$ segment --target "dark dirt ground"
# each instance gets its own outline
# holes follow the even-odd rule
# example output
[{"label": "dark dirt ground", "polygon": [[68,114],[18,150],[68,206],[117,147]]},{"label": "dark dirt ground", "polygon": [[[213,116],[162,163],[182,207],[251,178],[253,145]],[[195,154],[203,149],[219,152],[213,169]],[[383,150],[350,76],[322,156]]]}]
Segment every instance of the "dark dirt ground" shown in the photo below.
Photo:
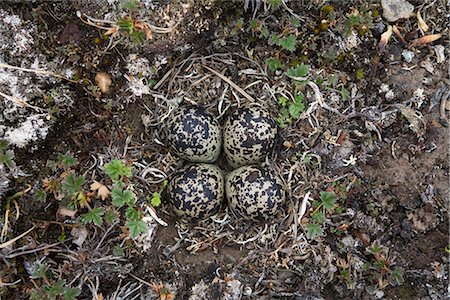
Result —
[{"label": "dark dirt ground", "polygon": [[[271,8],[273,1],[185,1],[143,1],[130,11],[116,1],[6,2],[0,3],[0,55],[1,63],[33,69],[35,59],[41,69],[64,75],[64,79],[0,67],[0,93],[23,96],[32,105],[43,108],[49,133],[22,146],[11,143],[16,168],[0,168],[1,229],[0,299],[195,299],[448,299],[449,226],[448,222],[449,158],[448,109],[450,84],[448,5],[443,1],[410,1],[432,29],[421,33],[416,16],[395,22],[406,42],[394,34],[383,49],[379,47],[380,35],[388,29],[379,1],[289,1],[287,7]],[[168,226],[159,225],[144,209],[150,205],[147,196],[162,189],[161,173],[168,177],[184,163],[171,155],[164,118],[177,102],[202,104],[223,123],[226,111],[249,100],[203,66],[218,70],[279,117],[278,96],[296,93],[294,81],[283,74],[287,69],[303,63],[309,66],[309,78],[319,89],[326,105],[315,105],[314,85],[301,86],[307,109],[280,131],[277,145],[267,161],[283,177],[289,197],[284,210],[277,219],[266,224],[252,224],[235,219],[224,210],[216,219],[188,225],[174,216],[163,192],[162,203],[154,211]],[[104,172],[104,163],[120,158],[133,167],[133,174],[126,183],[136,196],[138,210],[149,219],[148,232],[132,240],[126,228],[123,213],[116,224],[82,225],[81,216],[93,207],[111,208],[111,199],[101,200],[88,188],[94,179],[111,188],[112,184]],[[61,212],[60,190],[47,190],[47,200],[38,202],[35,195],[49,178],[61,183],[69,171],[52,169],[51,162],[69,151],[79,162],[70,170],[87,178],[82,190],[91,197],[89,207],[79,208],[73,217]],[[135,44],[126,32],[116,37],[111,48],[104,30],[82,23],[77,11],[98,19],[142,18],[165,29],[180,21],[170,33],[155,33],[152,38]],[[12,139],[8,132],[35,111],[1,98],[0,139]],[[322,236],[310,236],[308,230],[321,190],[341,195],[334,210],[326,211]],[[295,34],[297,47],[293,52],[271,42],[263,30],[282,38]],[[113,83],[107,92],[100,92],[94,77],[100,72],[108,73]],[[424,35],[442,33],[442,37],[434,42],[409,48],[411,41]],[[71,235],[72,228],[83,228],[86,233],[81,246],[72,243],[80,234]],[[267,58],[277,58],[284,66],[277,71],[268,70]],[[440,62],[436,51],[444,45],[445,62]],[[7,242],[33,227],[31,232],[11,244]],[[7,16],[17,16],[22,22],[14,26]],[[20,48],[21,35],[33,41]],[[409,63],[404,57],[408,50],[415,55]],[[351,24],[352,16],[366,16]],[[141,79],[148,88],[135,85]],[[58,280],[63,280],[63,288],[56,288]]]}]

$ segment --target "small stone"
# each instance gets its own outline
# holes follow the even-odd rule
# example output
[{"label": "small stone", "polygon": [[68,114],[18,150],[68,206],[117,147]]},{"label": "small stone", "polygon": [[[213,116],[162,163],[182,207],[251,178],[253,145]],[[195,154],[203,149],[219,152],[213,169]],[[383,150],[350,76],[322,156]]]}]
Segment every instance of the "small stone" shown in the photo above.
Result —
[{"label": "small stone", "polygon": [[386,20],[390,22],[394,22],[398,20],[403,18],[407,18],[410,16],[414,9],[413,5],[407,1],[403,0],[382,0],[381,2],[383,10],[383,16]]},{"label": "small stone", "polygon": [[402,56],[404,60],[408,63],[409,63],[413,60],[414,56],[414,52],[409,50],[405,50],[402,52]]},{"label": "small stone", "polygon": [[420,66],[426,70],[431,74],[434,74],[434,71],[435,69],[432,63],[429,58],[420,62]]},{"label": "small stone", "polygon": [[445,54],[445,47],[442,45],[436,45],[434,48],[436,56],[436,61],[439,65],[440,64],[446,61]]}]

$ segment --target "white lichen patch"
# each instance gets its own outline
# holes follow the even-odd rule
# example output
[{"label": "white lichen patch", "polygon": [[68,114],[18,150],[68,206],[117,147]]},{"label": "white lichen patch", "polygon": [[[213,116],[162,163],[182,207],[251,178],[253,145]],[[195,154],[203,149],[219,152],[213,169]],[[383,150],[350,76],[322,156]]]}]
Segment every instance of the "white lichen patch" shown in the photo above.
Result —
[{"label": "white lichen patch", "polygon": [[148,59],[144,57],[140,57],[136,54],[130,54],[127,58],[127,63],[126,67],[128,74],[124,76],[128,81],[128,90],[135,96],[140,97],[146,94],[150,94],[150,88],[149,84],[153,78],[162,67],[163,65],[167,64],[167,58],[162,55],[157,55],[154,60],[154,63],[151,63]]},{"label": "white lichen patch", "polygon": [[141,76],[145,77],[150,76],[154,74],[154,72],[148,59],[144,57],[140,57],[139,58],[137,54],[130,54],[127,58],[127,65],[126,67],[128,71],[129,75],[137,76]]},{"label": "white lichen patch", "polygon": [[11,128],[7,129],[5,133],[3,138],[7,140],[12,144],[20,148],[27,146],[30,142],[45,138],[48,132],[50,126],[47,122],[46,118],[46,114],[37,114],[30,116],[16,128]]},{"label": "white lichen patch", "polygon": [[[35,29],[33,25],[24,26],[19,16],[15,15],[9,15],[5,10],[0,10],[0,50],[7,50],[11,56],[12,55],[22,54],[26,52],[30,51],[34,43],[33,37],[33,33]],[[9,42],[10,38],[14,41],[13,43]]]},{"label": "white lichen patch", "polygon": [[345,50],[348,51],[352,49],[356,48],[361,44],[361,40],[358,36],[356,32],[352,30],[349,36],[346,38],[345,43]]},{"label": "white lichen patch", "polygon": [[[57,110],[72,105],[74,97],[72,92],[58,79],[51,76],[39,74],[31,70],[43,70],[56,73],[61,73],[71,78],[73,71],[68,69],[58,70],[53,69],[59,67],[59,63],[50,62],[37,46],[39,44],[38,39],[43,37],[37,31],[36,24],[4,10],[0,9],[0,62],[6,66],[0,68],[0,137],[9,140],[11,144],[18,147],[33,146],[32,142],[45,138],[50,127],[53,122],[47,119],[46,109],[51,109],[56,106]],[[48,86],[54,87],[48,91]]]},{"label": "white lichen patch", "polygon": [[148,84],[146,82],[145,78],[140,78],[128,76],[125,76],[128,81],[128,90],[130,90],[132,94],[138,97],[141,97],[146,94],[150,94],[150,88]]}]

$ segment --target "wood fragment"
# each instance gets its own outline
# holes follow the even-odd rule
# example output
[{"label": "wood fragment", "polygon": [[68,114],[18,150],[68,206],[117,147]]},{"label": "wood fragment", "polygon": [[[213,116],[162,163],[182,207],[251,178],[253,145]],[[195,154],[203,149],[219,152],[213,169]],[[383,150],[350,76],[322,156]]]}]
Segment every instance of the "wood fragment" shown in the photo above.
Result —
[{"label": "wood fragment", "polygon": [[386,31],[382,34],[380,40],[378,44],[378,47],[380,51],[385,51],[385,49],[389,41],[393,31],[393,29],[391,25],[388,25],[388,27]]},{"label": "wood fragment", "polygon": [[33,226],[33,227],[26,231],[20,235],[4,243],[0,244],[0,249],[6,248],[7,247],[14,243],[16,241],[25,236],[36,228],[36,226]]},{"label": "wood fragment", "polygon": [[209,67],[205,65],[203,67],[205,68],[219,77],[226,82],[236,90],[243,96],[248,100],[252,102],[255,102],[255,99],[247,93],[241,88],[236,84],[228,78],[220,73]]},{"label": "wood fragment", "polygon": [[423,19],[420,13],[420,11],[417,12],[417,17],[419,25],[420,28],[425,32],[427,32],[429,29],[429,27]]},{"label": "wood fragment", "polygon": [[396,25],[393,25],[393,29],[392,27],[394,33],[401,42],[406,45],[407,43],[403,36]]},{"label": "wood fragment", "polygon": [[440,39],[442,36],[441,32],[437,34],[427,35],[420,38],[415,39],[410,42],[409,47],[410,48],[411,48],[428,44]]}]

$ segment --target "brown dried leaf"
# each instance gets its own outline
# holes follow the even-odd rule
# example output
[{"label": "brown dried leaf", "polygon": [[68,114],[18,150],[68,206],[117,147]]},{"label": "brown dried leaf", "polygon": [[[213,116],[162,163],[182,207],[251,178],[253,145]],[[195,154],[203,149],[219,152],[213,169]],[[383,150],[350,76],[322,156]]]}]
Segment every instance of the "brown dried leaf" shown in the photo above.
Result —
[{"label": "brown dried leaf", "polygon": [[425,32],[426,32],[430,29],[429,28],[428,26],[421,16],[420,11],[417,12],[417,17],[420,28]]},{"label": "brown dried leaf", "polygon": [[409,128],[417,134],[422,136],[424,132],[425,132],[426,126],[423,116],[420,112],[410,108],[404,105],[399,106],[401,114],[408,120],[409,124],[410,122]]},{"label": "brown dried leaf", "polygon": [[60,219],[62,219],[66,217],[74,218],[77,212],[78,211],[75,211],[71,210],[64,206],[60,206],[57,211],[57,217]]},{"label": "brown dried leaf", "polygon": [[103,34],[106,35],[111,35],[119,31],[119,27],[114,27],[110,28],[106,33]]},{"label": "brown dried leaf", "polygon": [[415,39],[411,41],[409,46],[410,48],[419,46],[434,42],[434,41],[439,40],[442,36],[442,34],[440,32],[439,34],[427,35],[423,37]]},{"label": "brown dried leaf", "polygon": [[95,181],[91,184],[90,189],[93,191],[97,191],[97,196],[101,198],[103,200],[107,199],[109,197],[110,193],[109,189],[104,185],[101,183],[94,180]]},{"label": "brown dried leaf", "polygon": [[134,26],[135,28],[145,32],[147,39],[149,40],[153,38],[153,33],[149,25],[150,24],[148,24],[144,22],[138,21],[134,23]]},{"label": "brown dried leaf", "polygon": [[145,28],[144,26],[144,31],[148,40],[149,40],[153,38],[153,33],[151,29],[147,26]]},{"label": "brown dried leaf", "polygon": [[70,233],[74,238],[71,242],[77,245],[81,248],[88,235],[88,233],[87,229],[83,226],[79,227],[73,227]]},{"label": "brown dried leaf", "polygon": [[379,47],[380,51],[384,51],[389,41],[393,31],[393,29],[391,25],[388,25],[388,27],[386,31],[382,34],[380,40],[378,44],[378,49]]},{"label": "brown dried leaf", "polygon": [[109,74],[105,72],[100,72],[96,74],[95,79],[96,82],[98,87],[100,88],[101,92],[106,93],[108,92],[112,82],[111,78]]}]

